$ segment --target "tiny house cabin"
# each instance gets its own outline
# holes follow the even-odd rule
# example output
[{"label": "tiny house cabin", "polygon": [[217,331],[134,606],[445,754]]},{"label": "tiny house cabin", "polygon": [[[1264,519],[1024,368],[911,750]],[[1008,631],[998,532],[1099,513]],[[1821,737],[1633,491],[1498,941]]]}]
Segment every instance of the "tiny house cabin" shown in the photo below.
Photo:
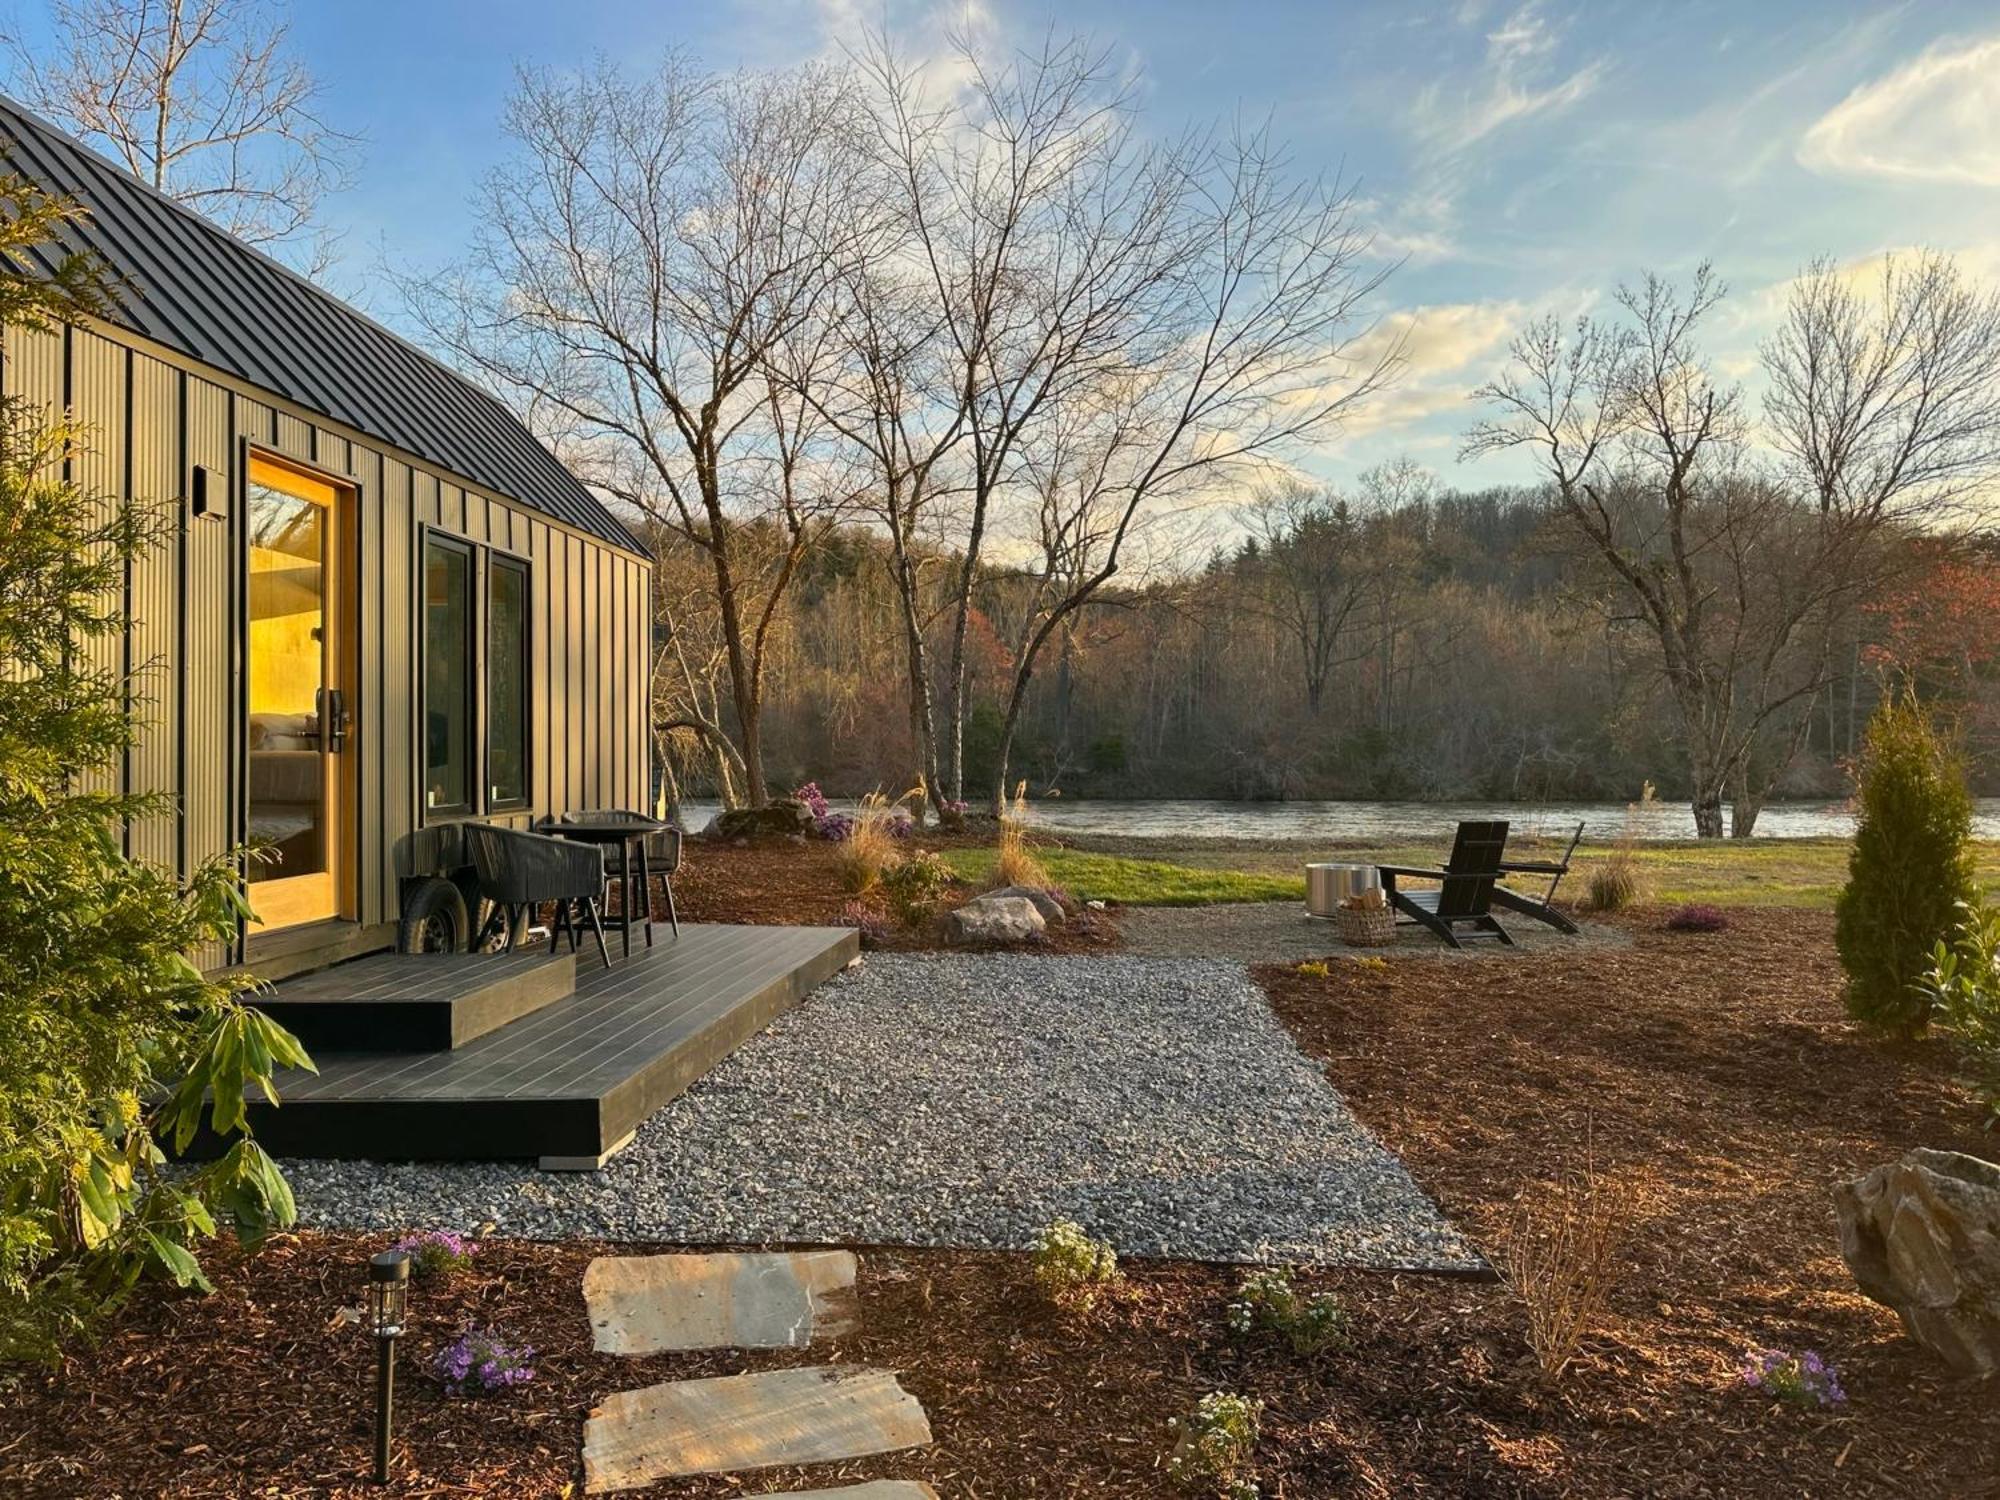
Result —
[{"label": "tiny house cabin", "polygon": [[247,963],[271,977],[395,945],[404,920],[436,919],[437,878],[458,870],[453,830],[472,818],[526,826],[545,812],[646,805],[650,562],[640,542],[498,400],[374,322],[6,100],[0,100],[0,168],[79,201],[89,215],[71,234],[120,284],[109,320],[45,334],[10,331],[1,378],[7,391],[74,414],[93,434],[77,472],[100,495],[171,507],[169,536],[133,566],[125,584],[132,623],[108,665],[134,670],[142,734],[118,773],[126,790],[174,793],[174,812],[126,830],[132,853],[180,870],[252,841],[272,854],[245,871],[258,921],[206,964]]}]

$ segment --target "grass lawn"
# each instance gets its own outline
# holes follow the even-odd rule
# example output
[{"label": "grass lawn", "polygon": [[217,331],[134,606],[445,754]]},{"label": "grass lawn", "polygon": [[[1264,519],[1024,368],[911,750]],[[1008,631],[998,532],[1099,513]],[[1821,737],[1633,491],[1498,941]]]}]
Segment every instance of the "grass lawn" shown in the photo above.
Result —
[{"label": "grass lawn", "polygon": [[[1324,858],[1422,866],[1434,866],[1445,854],[1441,844],[1318,853],[1299,848],[1220,850],[1191,848],[1156,858],[1047,847],[1037,852],[1052,877],[1081,899],[1103,899],[1131,905],[1181,906],[1225,902],[1304,899],[1303,862]],[[1830,909],[1844,880],[1850,844],[1844,839],[1768,840],[1643,844],[1635,848],[1643,900],[1662,904],[1697,903]],[[994,857],[991,849],[960,848],[944,855],[961,875],[980,881],[990,873]],[[1604,849],[1582,848],[1563,891],[1583,894],[1591,866],[1606,857]],[[1989,887],[2000,885],[2000,843],[1979,843],[1974,846],[1981,878]]]},{"label": "grass lawn", "polygon": [[[1103,900],[1135,905],[1187,906],[1229,902],[1304,899],[1304,880],[1294,861],[1290,874],[1279,870],[1241,870],[1219,865],[1203,866],[1066,849],[1044,849],[1036,852],[1052,879],[1081,900]],[[997,853],[988,848],[961,848],[944,851],[944,857],[958,874],[977,883],[989,879]]]}]

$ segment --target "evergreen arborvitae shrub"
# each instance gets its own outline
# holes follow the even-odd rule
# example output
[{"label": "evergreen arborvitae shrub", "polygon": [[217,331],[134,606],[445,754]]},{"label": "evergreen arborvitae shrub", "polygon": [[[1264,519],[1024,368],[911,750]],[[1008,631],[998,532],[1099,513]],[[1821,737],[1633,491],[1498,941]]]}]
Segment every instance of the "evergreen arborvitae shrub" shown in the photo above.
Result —
[{"label": "evergreen arborvitae shrub", "polygon": [[1957,746],[1912,696],[1886,700],[1868,725],[1859,777],[1859,823],[1850,857],[1848,880],[1837,901],[1836,945],[1848,979],[1847,1006],[1857,1021],[1905,1037],[1923,1031],[1932,1005],[1920,986],[1937,943],[1949,940],[1963,918],[1960,905],[1976,897],[1970,846],[1972,804]]}]

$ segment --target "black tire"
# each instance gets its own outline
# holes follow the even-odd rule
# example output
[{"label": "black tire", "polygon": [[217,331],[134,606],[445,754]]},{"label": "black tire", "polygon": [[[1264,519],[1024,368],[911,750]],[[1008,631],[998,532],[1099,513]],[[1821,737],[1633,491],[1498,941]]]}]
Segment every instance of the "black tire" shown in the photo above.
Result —
[{"label": "black tire", "polygon": [[417,881],[407,888],[402,905],[398,938],[398,951],[406,953],[454,953],[466,951],[471,935],[465,901],[457,887],[447,879],[432,877]]}]

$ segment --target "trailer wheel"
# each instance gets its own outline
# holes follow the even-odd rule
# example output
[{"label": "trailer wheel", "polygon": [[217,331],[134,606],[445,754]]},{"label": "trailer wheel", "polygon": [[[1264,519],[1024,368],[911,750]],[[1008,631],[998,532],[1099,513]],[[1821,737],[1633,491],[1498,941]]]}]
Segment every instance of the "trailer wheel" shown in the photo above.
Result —
[{"label": "trailer wheel", "polygon": [[470,934],[465,902],[458,888],[449,879],[430,877],[416,881],[407,889],[401,908],[398,942],[399,951],[406,953],[454,953],[466,951]]}]

